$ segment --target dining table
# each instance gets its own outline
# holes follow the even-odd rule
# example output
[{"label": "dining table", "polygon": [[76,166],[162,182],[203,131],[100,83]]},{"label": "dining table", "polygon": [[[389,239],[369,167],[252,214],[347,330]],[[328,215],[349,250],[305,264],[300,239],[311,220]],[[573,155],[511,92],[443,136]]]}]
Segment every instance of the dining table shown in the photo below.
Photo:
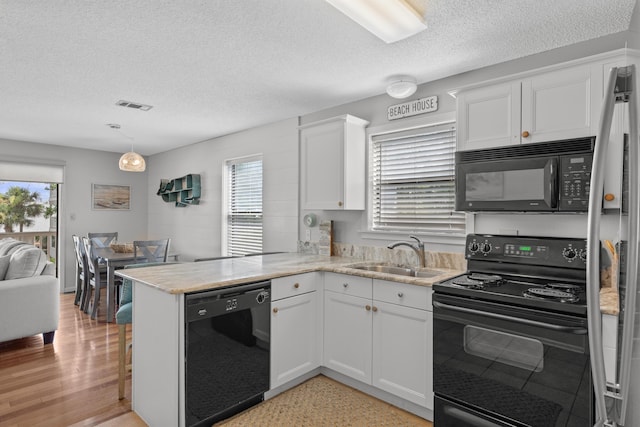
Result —
[{"label": "dining table", "polygon": [[[115,310],[116,306],[115,291],[115,271],[128,265],[140,262],[140,258],[136,259],[133,252],[117,252],[108,247],[94,247],[94,252],[101,264],[106,265],[107,277],[107,288],[106,321],[111,323],[115,321]],[[179,255],[175,253],[169,253],[167,257],[177,261]]]}]

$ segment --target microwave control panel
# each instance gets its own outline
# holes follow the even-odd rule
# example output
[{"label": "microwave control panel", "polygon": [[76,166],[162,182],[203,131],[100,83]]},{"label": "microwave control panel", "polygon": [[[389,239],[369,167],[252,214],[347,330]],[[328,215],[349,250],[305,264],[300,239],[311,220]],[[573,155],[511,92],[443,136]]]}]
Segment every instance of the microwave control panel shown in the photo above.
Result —
[{"label": "microwave control panel", "polygon": [[593,158],[593,154],[581,154],[577,155],[568,155],[560,157],[560,184],[559,211],[567,210],[574,211],[587,211],[588,207],[591,172]]}]

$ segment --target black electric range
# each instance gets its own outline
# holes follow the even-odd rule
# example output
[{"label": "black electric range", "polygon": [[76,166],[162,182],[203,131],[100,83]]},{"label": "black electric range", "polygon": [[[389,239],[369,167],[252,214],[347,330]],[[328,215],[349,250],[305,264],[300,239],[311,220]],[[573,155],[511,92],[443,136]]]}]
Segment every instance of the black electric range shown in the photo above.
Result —
[{"label": "black electric range", "polygon": [[586,292],[586,240],[576,239],[486,235],[471,234],[467,236],[466,255],[468,267],[467,273],[433,285],[434,292],[471,298],[504,304],[570,314],[586,317],[587,311]]},{"label": "black electric range", "polygon": [[579,239],[486,235],[472,234],[467,236],[466,253],[468,271],[464,274],[433,285],[434,423],[439,426],[550,427],[586,426],[594,424],[594,406],[588,342],[586,287],[586,241]]}]

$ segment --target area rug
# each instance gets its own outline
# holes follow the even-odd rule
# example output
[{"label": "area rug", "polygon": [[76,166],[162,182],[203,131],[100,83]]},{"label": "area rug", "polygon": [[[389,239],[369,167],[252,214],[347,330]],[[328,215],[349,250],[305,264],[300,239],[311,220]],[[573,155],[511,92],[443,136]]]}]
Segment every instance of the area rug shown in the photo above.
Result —
[{"label": "area rug", "polygon": [[328,378],[320,374],[302,384],[258,405],[229,419],[216,424],[216,427],[273,426],[294,426],[301,427],[334,426],[433,426],[430,422]]}]

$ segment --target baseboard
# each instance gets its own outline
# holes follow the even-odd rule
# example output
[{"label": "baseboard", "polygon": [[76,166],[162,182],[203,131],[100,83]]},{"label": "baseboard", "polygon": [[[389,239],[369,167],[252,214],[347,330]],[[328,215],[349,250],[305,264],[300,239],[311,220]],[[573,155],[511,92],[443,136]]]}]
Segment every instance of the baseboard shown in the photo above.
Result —
[{"label": "baseboard", "polygon": [[272,398],[312,378],[320,374],[320,368],[317,368],[292,380],[286,383],[275,388],[265,392],[264,396],[265,400]]},{"label": "baseboard", "polygon": [[325,367],[319,367],[269,391],[264,394],[265,401],[272,398],[320,374],[324,375],[332,379],[362,392],[427,420],[433,421],[433,411],[429,409],[408,401],[385,391],[353,379],[345,375]]},{"label": "baseboard", "polygon": [[328,377],[337,381],[383,401],[427,420],[433,421],[433,410],[429,409],[408,401],[371,385],[363,383],[347,376],[325,367],[320,367],[320,373]]}]

